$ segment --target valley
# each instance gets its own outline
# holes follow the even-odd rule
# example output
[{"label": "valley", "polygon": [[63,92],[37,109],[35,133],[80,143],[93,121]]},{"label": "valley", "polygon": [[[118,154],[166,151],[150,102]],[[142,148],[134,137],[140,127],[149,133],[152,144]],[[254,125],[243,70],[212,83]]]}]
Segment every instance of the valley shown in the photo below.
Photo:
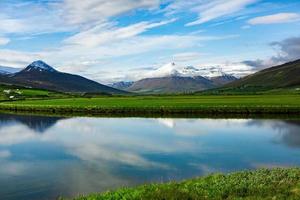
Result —
[{"label": "valley", "polygon": [[300,200],[300,0],[190,0],[0,0],[0,200]]},{"label": "valley", "polygon": [[0,110],[4,111],[44,113],[68,114],[81,115],[101,115],[105,114],[116,115],[123,114],[129,116],[144,116],[148,114],[156,114],[160,115],[175,114],[193,114],[197,115],[206,114],[287,114],[298,114],[300,111],[300,94],[278,95],[270,94],[268,95],[233,95],[227,96],[217,95],[189,95],[167,96],[127,96],[111,97],[107,96],[87,98],[79,97],[72,97],[52,99],[10,101],[0,102]]},{"label": "valley", "polygon": [[[164,77],[152,78],[143,79],[139,81],[127,83],[123,82],[116,84],[125,90],[112,88],[79,76],[59,72],[42,61],[36,61],[24,69],[19,72],[8,75],[2,75],[1,95],[0,110],[12,111],[35,112],[58,113],[105,114],[103,113],[132,115],[139,114],[186,114],[191,113],[196,114],[213,113],[217,114],[232,113],[257,114],[261,113],[276,114],[282,113],[295,114],[300,112],[300,85],[299,81],[300,73],[300,60],[299,60],[279,66],[272,67],[240,79],[237,79],[229,75],[215,76],[209,79],[200,76],[194,68],[189,67],[188,70],[193,70],[192,74],[196,74],[198,76],[182,76],[183,72],[187,75],[187,70],[185,67],[181,72],[174,70],[174,64],[168,65],[158,70],[160,74],[163,70]],[[7,80],[5,85],[4,78]]]}]

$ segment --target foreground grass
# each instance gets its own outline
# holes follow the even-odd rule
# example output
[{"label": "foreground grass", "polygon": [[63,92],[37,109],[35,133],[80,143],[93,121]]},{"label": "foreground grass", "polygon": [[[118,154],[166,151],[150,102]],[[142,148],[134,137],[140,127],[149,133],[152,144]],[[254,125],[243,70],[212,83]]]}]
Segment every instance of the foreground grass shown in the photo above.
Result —
[{"label": "foreground grass", "polygon": [[272,169],[274,170],[263,169],[255,171],[249,171],[234,173],[228,175],[218,174],[211,175],[206,177],[193,179],[178,183],[173,182],[162,184],[152,184],[141,186],[134,188],[126,188],[111,192],[108,192],[100,194],[93,194],[88,196],[75,198],[75,200],[146,200],[191,200],[214,199],[246,199],[250,200],[263,199],[300,199],[300,169],[295,168],[293,169]]},{"label": "foreground grass", "polygon": [[60,99],[38,100],[28,100],[8,102],[4,102],[0,103],[0,110],[43,112],[61,113],[68,112],[104,113],[189,113],[277,113],[287,113],[300,114],[300,95],[261,95],[219,96],[203,96],[191,95],[189,96],[147,96],[125,97],[109,97],[87,98],[72,98]]}]

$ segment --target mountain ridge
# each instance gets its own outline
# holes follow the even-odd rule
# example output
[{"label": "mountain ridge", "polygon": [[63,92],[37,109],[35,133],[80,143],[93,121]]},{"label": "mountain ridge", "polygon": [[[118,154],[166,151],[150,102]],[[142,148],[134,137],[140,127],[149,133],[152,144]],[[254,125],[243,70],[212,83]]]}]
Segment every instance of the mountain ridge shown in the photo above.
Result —
[{"label": "mountain ridge", "polygon": [[131,86],[126,89],[131,92],[146,93],[190,93],[195,91],[209,89],[214,87],[214,86],[213,82],[201,76],[193,77],[168,76],[170,77],[162,77],[150,78],[142,79],[136,82]]},{"label": "mountain ridge", "polygon": [[228,84],[227,86],[235,87],[239,86],[243,86],[266,87],[289,87],[297,85],[300,85],[300,59],[293,61],[279,65],[264,69],[253,74],[247,76],[241,79],[234,82]]},{"label": "mountain ridge", "polygon": [[237,80],[237,78],[231,75],[225,73],[220,70],[208,73],[215,76],[209,77],[205,77],[201,75],[202,71],[192,66],[188,66],[182,67],[183,66],[178,66],[174,63],[169,63],[151,72],[145,74],[143,78],[134,82],[129,85],[122,81],[111,84],[114,87],[132,92],[141,93],[157,93],[161,94],[166,93],[189,93],[197,91],[209,89],[218,87],[233,81]]},{"label": "mountain ridge", "polygon": [[223,87],[218,88],[205,91],[199,91],[200,93],[213,94],[242,94],[249,93],[253,94],[261,92],[271,92],[276,90],[279,91],[294,91],[292,90],[298,91],[300,86],[300,59],[293,61],[279,65],[264,69],[255,73],[240,79],[224,85]]},{"label": "mountain ridge", "polygon": [[40,61],[35,61],[22,70],[16,73],[9,75],[4,75],[0,76],[0,82],[4,84],[14,84],[34,88],[50,90],[62,92],[81,93],[102,93],[119,94],[123,94],[127,93],[127,92],[106,86],[94,81],[81,76],[62,72],[58,71],[44,62],[39,60]]}]

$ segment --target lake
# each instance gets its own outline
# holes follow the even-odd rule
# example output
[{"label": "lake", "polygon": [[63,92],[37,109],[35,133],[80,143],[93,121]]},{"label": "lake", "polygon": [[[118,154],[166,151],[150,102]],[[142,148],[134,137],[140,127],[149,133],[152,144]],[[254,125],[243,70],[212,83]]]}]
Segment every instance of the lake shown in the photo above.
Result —
[{"label": "lake", "polygon": [[105,191],[125,186],[132,186],[152,182],[163,182],[201,176],[215,172],[222,172],[226,173],[247,169],[300,166],[300,120],[225,119],[165,118],[99,118],[79,117],[69,118],[13,115],[0,114],[0,199],[13,200],[39,200],[54,199],[59,196],[72,197],[82,194]]}]

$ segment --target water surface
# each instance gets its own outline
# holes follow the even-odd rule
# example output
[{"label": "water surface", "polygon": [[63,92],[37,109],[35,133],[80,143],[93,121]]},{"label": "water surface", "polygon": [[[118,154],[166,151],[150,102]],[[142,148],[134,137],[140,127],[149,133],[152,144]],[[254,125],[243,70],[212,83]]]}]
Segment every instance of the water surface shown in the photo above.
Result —
[{"label": "water surface", "polygon": [[300,166],[300,121],[294,120],[223,119],[166,119],[144,118],[90,118],[86,117],[68,118],[7,115],[3,114],[0,117],[0,199],[15,200],[35,200],[54,199],[59,196],[70,197],[117,188],[124,186],[132,186],[150,182],[162,182],[172,180],[179,180],[208,174],[214,172],[228,172],[265,167],[289,167]]}]

